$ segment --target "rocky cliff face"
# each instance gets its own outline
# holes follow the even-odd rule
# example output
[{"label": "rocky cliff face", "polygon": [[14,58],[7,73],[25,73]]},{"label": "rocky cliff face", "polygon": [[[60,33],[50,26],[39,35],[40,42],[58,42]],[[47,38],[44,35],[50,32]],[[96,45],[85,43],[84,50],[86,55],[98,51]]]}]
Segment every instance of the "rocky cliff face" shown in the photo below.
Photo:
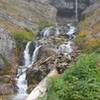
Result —
[{"label": "rocky cliff face", "polygon": [[[58,22],[62,24],[65,22],[70,22],[71,20],[71,22],[75,21],[75,16],[76,2],[75,4],[76,0],[26,0],[26,1],[30,2],[34,2],[32,1],[37,2],[44,5],[52,5],[57,11],[57,15],[55,16]],[[77,0],[78,2],[78,16],[79,20],[81,17],[82,10],[83,11],[89,6],[92,4],[95,4],[93,3],[97,2],[97,0]]]},{"label": "rocky cliff face", "polygon": [[1,64],[0,62],[0,67],[1,69],[4,64],[3,60],[2,55],[4,58],[5,56],[9,63],[11,60],[12,62],[11,57],[12,59],[11,54],[13,53],[12,49],[15,48],[15,42],[16,42],[12,36],[11,37],[11,33],[18,32],[18,31],[21,32],[26,29],[23,28],[31,29],[34,32],[38,30],[39,22],[41,20],[45,22],[46,20],[50,20],[55,21],[56,15],[56,9],[52,6],[45,2],[47,1],[44,0],[44,2],[40,2],[39,0],[1,0],[0,3],[0,53],[2,56],[0,56],[1,60],[0,59]]},{"label": "rocky cliff face", "polygon": [[41,20],[53,20],[54,22],[56,14],[56,9],[52,6],[48,4],[41,3],[35,0],[1,0],[0,3],[0,26],[4,26],[5,27],[11,31],[21,30],[20,29],[19,27],[23,28],[24,27],[31,29],[34,31],[36,31],[38,27],[38,22]]},{"label": "rocky cliff face", "polygon": [[[55,8],[56,6],[57,12],[57,18],[58,22],[62,23],[67,22],[69,21],[67,20],[71,21],[75,21],[75,16],[76,10],[75,12],[76,6],[76,2],[75,4],[76,0],[49,0],[50,4],[54,6]],[[78,11],[78,17],[80,20],[81,12],[84,10],[90,5],[96,2],[96,0],[77,0],[78,2],[78,7],[77,5],[78,9],[77,7]]]},{"label": "rocky cliff face", "polygon": [[4,28],[0,28],[0,56],[1,54],[0,59],[1,57],[0,63],[1,61],[0,65],[1,69],[4,65],[6,60],[10,63],[12,62],[12,56],[13,50],[16,46],[16,45],[15,41],[13,37],[11,37],[10,33],[7,32]]},{"label": "rocky cliff face", "polygon": [[9,32],[3,28],[0,27],[0,94],[7,94],[14,93],[14,91],[12,87],[13,87],[12,82],[12,71],[16,65],[15,65],[13,61],[15,61],[12,59],[14,59],[13,57],[15,47],[16,49],[16,44],[15,39],[11,36]]}]

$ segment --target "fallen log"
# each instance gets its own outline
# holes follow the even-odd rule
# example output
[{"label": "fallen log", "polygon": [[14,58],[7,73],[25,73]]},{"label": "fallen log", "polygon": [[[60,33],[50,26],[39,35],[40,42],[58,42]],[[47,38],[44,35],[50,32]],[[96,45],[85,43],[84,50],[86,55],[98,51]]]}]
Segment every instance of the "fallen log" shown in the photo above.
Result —
[{"label": "fallen log", "polygon": [[27,100],[38,100],[39,96],[40,97],[46,96],[47,88],[47,81],[49,77],[52,77],[58,74],[57,70],[55,69],[51,71],[41,82],[37,85],[35,89],[33,89],[33,90],[26,99]]}]

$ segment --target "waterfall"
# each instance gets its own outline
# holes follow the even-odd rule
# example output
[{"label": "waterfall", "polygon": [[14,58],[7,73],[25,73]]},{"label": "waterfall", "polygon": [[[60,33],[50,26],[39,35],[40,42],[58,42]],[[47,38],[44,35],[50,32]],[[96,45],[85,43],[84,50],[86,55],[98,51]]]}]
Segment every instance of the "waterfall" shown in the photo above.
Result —
[{"label": "waterfall", "polygon": [[31,60],[29,52],[29,47],[31,43],[31,41],[29,41],[26,46],[25,50],[24,51],[24,65],[27,66],[31,63],[30,58]]},{"label": "waterfall", "polygon": [[[21,94],[27,94],[27,86],[26,73],[24,73],[18,77],[17,80],[18,93]],[[23,65],[21,69],[17,69],[19,70],[18,73],[18,74],[24,71],[26,69],[23,67],[27,66],[31,63],[30,60],[29,47],[31,42],[29,41],[26,46],[25,50],[24,51],[24,66]]]},{"label": "waterfall", "polygon": [[[15,98],[13,99],[16,100],[25,100],[26,96],[28,95],[27,91],[28,87],[28,84],[26,78],[27,73],[26,75],[26,73],[27,69],[31,68],[33,64],[37,62],[39,53],[39,51],[42,45],[41,41],[37,40],[37,44],[35,41],[35,46],[33,42],[29,41],[26,45],[26,47],[23,53],[24,55],[24,64],[23,66],[19,66],[18,71],[17,69],[18,74],[17,72],[17,79],[16,77],[17,82],[16,85],[18,88],[17,90],[18,92]],[[54,26],[48,27],[42,30],[40,34],[42,38],[42,40],[40,37],[40,40],[46,41],[47,43],[49,36],[54,36],[56,37],[57,35],[60,39],[61,37],[58,36],[63,35],[63,33],[69,36],[70,40],[71,39],[76,31],[76,28],[70,24],[68,24],[69,30],[67,33],[65,31],[61,30],[61,28],[57,26],[53,27]],[[72,42],[70,41],[66,42],[68,43],[65,42],[59,45],[58,46],[56,49],[58,53],[65,54],[63,55],[67,56],[70,60],[71,58],[70,54],[74,51],[73,50],[71,46]]]},{"label": "waterfall", "polygon": [[31,67],[32,67],[32,63],[33,65],[37,60],[38,51],[41,46],[36,46],[34,51],[33,52],[32,58],[29,52],[29,47],[31,43],[31,41],[29,41],[26,46],[26,47],[24,51],[24,65],[19,67],[17,73],[18,71],[17,76],[17,84],[16,84],[18,88],[17,92],[18,90],[18,92],[17,96],[13,99],[16,100],[24,100],[27,95],[28,95],[27,90],[28,86],[26,78],[26,70]]},{"label": "waterfall", "polygon": [[32,60],[32,64],[34,64],[37,60],[37,58],[38,52],[41,46],[37,46],[34,52],[33,53]]},{"label": "waterfall", "polygon": [[[33,42],[29,41],[26,46],[25,50],[24,51],[24,64],[22,67],[21,65],[19,69],[18,67],[17,80],[18,94],[27,94],[27,89],[28,87],[26,77],[26,70],[31,67],[32,67],[32,66],[37,60],[38,52],[41,46],[39,45],[35,45],[35,50],[34,48],[31,55],[30,52],[30,46],[34,46],[30,44]],[[66,55],[69,55],[72,51],[72,49],[70,45],[71,43],[69,40],[67,44],[66,43],[61,45],[60,44],[59,50],[60,52]],[[65,34],[69,35],[69,38],[71,38],[75,32],[76,28],[70,24],[67,25],[70,27],[68,32]],[[46,28],[42,31],[43,37],[47,37],[51,35],[50,32],[52,29],[52,27],[47,27],[49,28]],[[55,29],[55,33],[52,35],[60,35],[59,29],[57,27],[53,28]]]}]

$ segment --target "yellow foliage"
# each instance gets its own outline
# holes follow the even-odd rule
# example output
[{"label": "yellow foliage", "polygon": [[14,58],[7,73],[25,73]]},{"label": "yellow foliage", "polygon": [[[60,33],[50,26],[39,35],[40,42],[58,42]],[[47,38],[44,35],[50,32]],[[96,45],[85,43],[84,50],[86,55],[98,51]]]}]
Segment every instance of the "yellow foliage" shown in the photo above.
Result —
[{"label": "yellow foliage", "polygon": [[86,16],[84,18],[81,22],[80,20],[79,27],[79,31],[80,31],[76,39],[76,41],[81,48],[87,49],[91,49],[97,47],[95,48],[100,47],[100,35],[99,37],[100,29],[100,16],[99,18],[100,14],[100,9],[96,9],[96,10],[91,13],[90,13]]},{"label": "yellow foliage", "polygon": [[100,23],[95,24],[92,28],[92,33],[95,33],[100,32]]},{"label": "yellow foliage", "polygon": [[79,37],[84,37],[88,35],[86,34],[90,34],[90,33],[86,31],[82,31],[80,32],[79,33]]},{"label": "yellow foliage", "polygon": [[[87,28],[86,28],[81,29],[81,32],[79,32],[79,36],[81,37],[86,36],[91,34],[95,34],[99,32],[100,32],[100,23],[96,23],[96,24],[90,27],[91,26],[87,26]],[[85,25],[83,26],[85,27]],[[82,27],[81,26],[81,28],[82,28]]]},{"label": "yellow foliage", "polygon": [[84,47],[95,47],[93,46],[97,47],[95,46],[100,46],[100,39],[90,39],[86,41],[85,41],[84,45],[86,46]]}]

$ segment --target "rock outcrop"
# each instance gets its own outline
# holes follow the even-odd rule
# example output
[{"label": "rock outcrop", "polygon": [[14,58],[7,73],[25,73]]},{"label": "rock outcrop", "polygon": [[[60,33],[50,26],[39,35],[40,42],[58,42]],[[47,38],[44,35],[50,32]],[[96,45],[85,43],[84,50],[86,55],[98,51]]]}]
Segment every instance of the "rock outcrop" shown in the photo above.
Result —
[{"label": "rock outcrop", "polygon": [[10,33],[5,30],[4,28],[0,28],[0,53],[1,57],[0,55],[1,61],[0,59],[1,64],[0,62],[1,66],[0,64],[1,67],[4,66],[5,62],[12,63],[12,55],[14,52],[13,51],[16,46],[16,43],[14,39],[10,34]]},{"label": "rock outcrop", "polygon": [[14,84],[12,84],[12,78],[13,74],[11,74],[17,70],[14,69],[16,65],[14,62],[14,55],[13,57],[14,53],[14,49],[16,48],[16,43],[14,39],[6,29],[0,27],[0,76],[3,76],[1,77],[0,78],[0,94],[4,94],[2,95],[6,94],[10,94],[14,93]]}]

